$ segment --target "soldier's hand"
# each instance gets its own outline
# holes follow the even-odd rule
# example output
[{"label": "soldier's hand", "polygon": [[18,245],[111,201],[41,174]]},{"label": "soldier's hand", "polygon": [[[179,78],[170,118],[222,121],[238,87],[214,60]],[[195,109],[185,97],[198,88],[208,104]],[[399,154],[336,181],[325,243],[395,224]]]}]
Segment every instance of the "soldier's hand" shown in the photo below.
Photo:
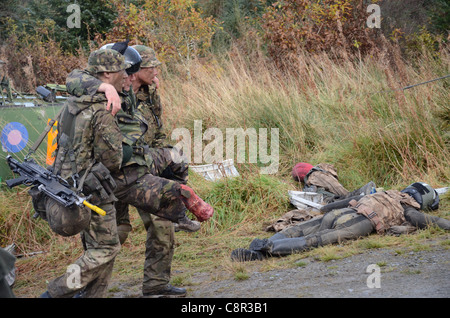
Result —
[{"label": "soldier's hand", "polygon": [[111,110],[112,115],[115,116],[115,115],[121,108],[121,100],[116,89],[115,89],[113,85],[105,83],[102,83],[99,88],[98,91],[100,92],[104,92],[107,99],[107,105],[106,110]]}]

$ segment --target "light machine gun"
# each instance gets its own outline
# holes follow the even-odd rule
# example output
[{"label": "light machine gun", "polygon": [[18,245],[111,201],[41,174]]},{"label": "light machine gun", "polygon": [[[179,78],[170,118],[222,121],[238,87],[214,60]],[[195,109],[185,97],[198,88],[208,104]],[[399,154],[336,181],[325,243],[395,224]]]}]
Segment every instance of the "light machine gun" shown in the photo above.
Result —
[{"label": "light machine gun", "polygon": [[40,166],[32,159],[25,159],[23,163],[20,162],[8,155],[6,159],[9,166],[14,173],[18,173],[20,177],[6,181],[7,186],[10,188],[23,184],[29,186],[33,185],[37,186],[39,191],[44,193],[65,207],[69,207],[75,204],[78,206],[84,205],[100,215],[105,216],[106,212],[100,208],[86,201],[86,199],[77,195],[75,191],[71,190],[69,183],[65,180],[46,169]]}]

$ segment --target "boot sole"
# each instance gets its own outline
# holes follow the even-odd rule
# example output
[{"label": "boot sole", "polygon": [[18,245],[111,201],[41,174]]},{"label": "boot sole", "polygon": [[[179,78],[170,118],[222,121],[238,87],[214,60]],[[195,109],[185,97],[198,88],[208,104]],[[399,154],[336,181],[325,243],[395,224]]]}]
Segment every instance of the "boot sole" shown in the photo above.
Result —
[{"label": "boot sole", "polygon": [[144,295],[140,298],[185,298],[187,294],[186,292],[185,294],[179,295],[164,294],[148,295]]}]

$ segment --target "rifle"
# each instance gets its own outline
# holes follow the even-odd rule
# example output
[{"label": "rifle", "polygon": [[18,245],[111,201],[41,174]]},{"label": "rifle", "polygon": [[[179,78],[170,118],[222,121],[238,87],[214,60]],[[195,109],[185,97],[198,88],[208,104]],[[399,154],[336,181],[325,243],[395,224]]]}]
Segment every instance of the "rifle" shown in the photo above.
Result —
[{"label": "rifle", "polygon": [[335,209],[340,209],[348,207],[350,201],[354,200],[359,201],[364,195],[362,194],[354,196],[344,199],[333,202],[323,206],[320,209],[321,212],[327,212],[331,211]]},{"label": "rifle", "polygon": [[23,184],[28,186],[37,185],[39,190],[65,207],[69,207],[75,204],[78,206],[84,205],[100,215],[105,216],[106,212],[100,208],[86,201],[86,199],[77,195],[75,191],[71,190],[69,183],[61,177],[54,174],[50,171],[40,166],[32,159],[25,159],[23,163],[20,162],[8,155],[6,159],[7,162],[12,171],[20,175],[18,178],[12,179],[6,181],[7,186],[10,188]]}]

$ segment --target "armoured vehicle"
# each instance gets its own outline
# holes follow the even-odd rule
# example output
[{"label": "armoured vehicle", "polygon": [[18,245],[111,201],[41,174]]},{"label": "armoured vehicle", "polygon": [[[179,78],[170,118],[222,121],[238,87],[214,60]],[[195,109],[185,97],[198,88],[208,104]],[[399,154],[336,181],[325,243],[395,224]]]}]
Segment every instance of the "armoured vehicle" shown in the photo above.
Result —
[{"label": "armoured vehicle", "polygon": [[[14,176],[6,161],[6,157],[9,155],[18,159],[23,159],[28,153],[30,148],[38,138],[45,128],[50,119],[54,119],[63,105],[66,98],[64,85],[49,84],[37,87],[35,94],[23,94],[15,90],[11,87],[9,79],[3,75],[0,84],[0,140],[1,144],[0,151],[0,182],[4,182],[7,179]],[[52,154],[56,147],[56,123],[42,143],[38,150],[34,155],[34,158],[43,165],[52,165]]]}]

